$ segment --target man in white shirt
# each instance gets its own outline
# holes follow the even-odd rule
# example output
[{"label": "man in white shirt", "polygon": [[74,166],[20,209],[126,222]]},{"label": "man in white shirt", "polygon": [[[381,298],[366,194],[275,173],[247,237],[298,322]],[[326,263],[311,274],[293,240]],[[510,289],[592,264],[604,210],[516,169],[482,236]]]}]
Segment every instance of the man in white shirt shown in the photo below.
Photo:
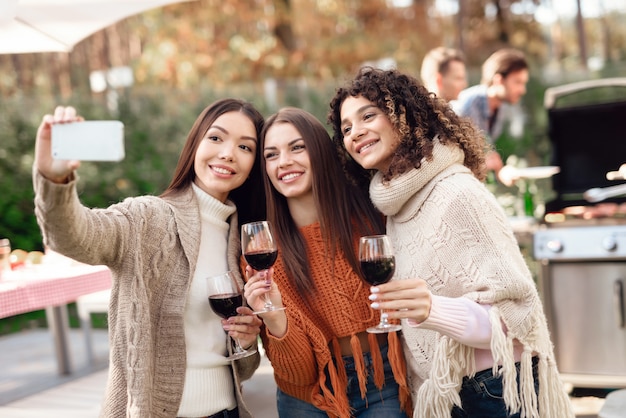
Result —
[{"label": "man in white shirt", "polygon": [[439,97],[447,101],[456,100],[460,92],[468,86],[467,80],[465,60],[463,53],[455,49],[443,47],[438,47],[429,51],[425,56],[422,62],[421,73],[421,79],[424,85],[430,92],[434,93]]}]

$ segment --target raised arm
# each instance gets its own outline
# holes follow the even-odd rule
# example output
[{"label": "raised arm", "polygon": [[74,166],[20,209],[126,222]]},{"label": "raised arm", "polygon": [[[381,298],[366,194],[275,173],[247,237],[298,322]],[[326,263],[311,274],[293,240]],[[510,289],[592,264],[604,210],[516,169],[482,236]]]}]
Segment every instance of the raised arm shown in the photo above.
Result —
[{"label": "raised arm", "polygon": [[51,130],[53,124],[62,123],[70,123],[84,120],[81,116],[77,115],[75,108],[58,106],[55,110],[53,114],[45,114],[37,132],[35,151],[35,167],[45,178],[56,183],[65,183],[69,180],[71,175],[80,165],[80,161],[74,160],[57,160],[52,158],[51,151]]}]

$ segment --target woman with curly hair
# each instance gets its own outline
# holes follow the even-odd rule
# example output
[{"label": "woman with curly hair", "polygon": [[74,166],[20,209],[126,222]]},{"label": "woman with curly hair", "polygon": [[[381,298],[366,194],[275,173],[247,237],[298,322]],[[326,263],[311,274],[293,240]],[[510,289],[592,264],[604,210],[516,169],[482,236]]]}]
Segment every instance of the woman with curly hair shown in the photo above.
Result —
[{"label": "woman with curly hair", "polygon": [[338,89],[330,105],[329,121],[334,129],[333,139],[349,176],[362,185],[369,179],[369,193],[373,203],[387,218],[387,232],[396,251],[396,273],[392,282],[370,288],[371,306],[402,322],[404,345],[415,408],[414,417],[442,418],[447,417],[574,417],[571,404],[559,378],[550,337],[538,292],[502,208],[484,185],[486,142],[470,121],[457,116],[444,101],[431,94],[415,79],[396,70],[386,71],[365,67],[345,86]]}]

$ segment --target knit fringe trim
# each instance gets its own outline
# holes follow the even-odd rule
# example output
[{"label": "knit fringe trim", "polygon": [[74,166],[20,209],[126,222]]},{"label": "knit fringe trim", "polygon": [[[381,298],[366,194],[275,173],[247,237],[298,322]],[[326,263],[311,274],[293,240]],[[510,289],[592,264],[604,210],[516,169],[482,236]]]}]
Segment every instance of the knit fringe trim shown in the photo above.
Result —
[{"label": "knit fringe trim", "polygon": [[[492,326],[492,334],[491,349],[494,360],[493,374],[503,376],[503,392],[505,403],[510,414],[520,412],[520,418],[573,418],[575,415],[569,398],[560,379],[556,364],[552,358],[551,347],[534,347],[529,344],[525,344],[521,336],[515,336],[510,330],[506,335],[502,327],[502,318],[499,310],[495,305],[490,311],[490,319]],[[519,382],[519,388],[516,381],[517,373],[515,363],[513,341],[516,337],[524,346],[520,361]],[[535,382],[533,376],[533,356],[536,352],[538,357],[539,398],[535,390]],[[535,341],[549,341],[549,335],[533,335]],[[534,331],[539,332],[545,327],[536,327]]]},{"label": "knit fringe trim", "polygon": [[[539,400],[539,409],[541,418],[562,418],[560,417],[574,418],[575,414],[569,397],[559,376],[559,373],[555,361],[551,358],[540,358],[539,381],[540,381]],[[543,371],[541,365],[543,361]]]},{"label": "knit fringe trim", "polygon": [[[489,312],[492,329],[491,349],[494,360],[493,375],[503,377],[503,395],[505,403],[510,414],[520,412],[521,418],[575,418],[571,402],[562,384],[552,353],[551,345],[539,347],[524,343],[524,339],[509,332],[505,333],[502,327],[502,319],[498,306],[493,306]],[[430,376],[420,387],[415,398],[414,418],[449,418],[454,405],[461,407],[461,402],[459,394],[463,377],[469,371],[470,376],[475,375],[474,349],[442,336],[434,355]],[[517,373],[514,354],[514,338],[525,346],[520,363],[519,388],[517,382]],[[535,384],[533,376],[533,353],[538,354],[539,397],[535,391]],[[549,341],[549,335],[531,335],[533,341]],[[543,328],[538,326],[535,331]]]},{"label": "knit fringe trim", "polygon": [[419,389],[415,401],[414,418],[449,418],[453,405],[461,406],[461,402],[459,393],[463,377],[467,369],[466,366],[473,364],[474,349],[468,346],[459,343],[447,337],[442,337],[435,352],[429,379],[424,382]]},{"label": "knit fringe trim", "polygon": [[[330,386],[335,389],[333,393],[327,386],[325,373],[319,373],[318,384],[313,390],[312,397],[312,402],[314,406],[327,412],[329,417],[340,418],[351,417],[351,410],[345,389],[347,386],[347,376],[344,363],[341,354],[341,349],[337,339],[331,341],[334,356],[338,366],[331,360],[324,364],[320,364],[322,371],[326,366],[330,380]],[[337,390],[336,388],[344,388],[344,390]]]},{"label": "knit fringe trim", "polygon": [[362,347],[359,339],[356,334],[353,334],[350,340],[351,350],[353,354],[355,369],[357,373],[360,392],[361,398],[364,399],[366,398],[367,390],[367,378],[368,372],[365,367],[365,362],[363,356]]},{"label": "knit fringe trim", "polygon": [[[408,416],[412,416],[413,406],[413,401],[411,396],[411,392],[408,386],[407,373],[407,367],[402,344],[396,331],[388,334],[388,357],[392,370],[395,381],[398,385],[399,389],[399,395],[398,393],[401,408]],[[378,347],[376,339],[374,334],[370,334],[370,347],[372,347],[371,339],[376,341],[375,346]],[[382,371],[382,358],[381,360],[381,373]]]},{"label": "knit fringe trim", "polygon": [[[331,345],[334,361],[330,360],[326,365],[320,365],[320,370],[328,369],[331,391],[326,383],[326,374],[322,372],[319,376],[318,383],[314,388],[311,394],[312,404],[318,408],[323,410],[332,418],[345,418],[350,417],[352,412],[346,392],[347,384],[347,376],[338,339],[332,339]],[[413,409],[411,394],[408,386],[406,372],[407,368],[403,351],[400,340],[396,332],[390,332],[388,336],[388,357],[395,380],[399,386],[399,399],[401,408],[406,412],[407,416],[411,416]],[[368,334],[375,386],[382,390],[385,380],[383,362],[379,344],[375,334]],[[358,377],[362,400],[366,398],[367,371],[365,365],[361,345],[355,334],[350,341]],[[362,363],[359,369],[358,363]]]},{"label": "knit fringe trim", "polygon": [[[503,382],[503,397],[509,413],[513,413],[519,411],[521,407],[521,400],[517,388],[517,372],[515,364],[513,338],[510,334],[507,336],[503,329],[500,314],[498,308],[494,306],[489,311],[490,320],[492,329],[491,350],[494,363],[493,362],[492,372],[494,376],[502,376]],[[527,374],[526,365],[522,363],[520,372],[522,377]],[[531,363],[530,374],[532,381],[532,365]]]},{"label": "knit fringe trim", "polygon": [[384,368],[382,356],[376,335],[377,334],[372,333],[368,333],[368,341],[370,349],[370,354],[372,359],[373,371],[373,378],[375,386],[380,390],[383,387],[385,378],[384,373]]}]

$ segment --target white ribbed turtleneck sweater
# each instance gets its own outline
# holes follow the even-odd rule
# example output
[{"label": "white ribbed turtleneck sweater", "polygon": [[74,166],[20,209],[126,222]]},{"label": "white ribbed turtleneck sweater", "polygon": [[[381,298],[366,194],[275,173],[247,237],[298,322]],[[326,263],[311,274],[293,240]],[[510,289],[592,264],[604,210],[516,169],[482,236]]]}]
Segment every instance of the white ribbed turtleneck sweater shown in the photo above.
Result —
[{"label": "white ribbed turtleneck sweater", "polygon": [[224,409],[233,409],[237,405],[233,388],[233,380],[229,363],[225,358],[227,354],[227,336],[222,327],[220,318],[210,308],[206,291],[206,278],[227,271],[227,243],[229,226],[228,219],[237,209],[231,202],[223,203],[209,195],[194,184],[193,189],[199,203],[201,218],[201,239],[197,264],[190,287],[184,315],[184,322],[187,364],[183,395],[177,416],[184,417],[195,417],[211,415]]}]

